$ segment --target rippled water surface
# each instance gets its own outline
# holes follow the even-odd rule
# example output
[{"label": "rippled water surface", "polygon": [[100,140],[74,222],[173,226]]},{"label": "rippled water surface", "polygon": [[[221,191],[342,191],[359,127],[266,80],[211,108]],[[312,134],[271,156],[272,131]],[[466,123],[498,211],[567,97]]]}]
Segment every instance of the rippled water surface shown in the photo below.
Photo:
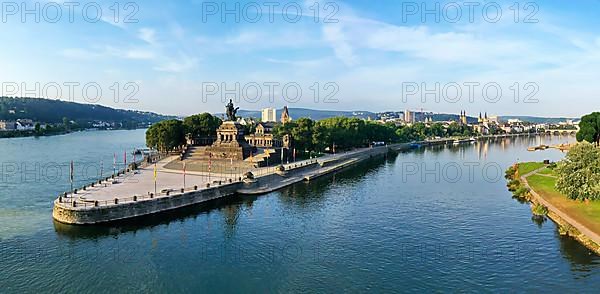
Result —
[{"label": "rippled water surface", "polygon": [[[423,148],[367,162],[354,168],[307,184],[301,183],[280,191],[257,197],[236,197],[182,210],[109,226],[81,227],[56,224],[51,219],[51,203],[58,193],[69,189],[68,162],[75,159],[79,184],[95,179],[101,161],[105,173],[111,173],[114,152],[121,163],[123,151],[144,145],[144,130],[130,131],[86,132],[46,138],[0,139],[2,174],[0,185],[0,292],[131,292],[193,292],[208,291],[231,292],[282,292],[399,291],[406,292],[441,291],[511,291],[593,292],[600,284],[599,258],[571,239],[559,236],[553,221],[537,222],[532,220],[529,206],[513,199],[505,186],[503,171],[517,160],[561,159],[563,154],[555,150],[527,153],[526,148],[540,143],[541,138],[516,138],[456,147]],[[545,137],[543,143],[554,144],[572,141],[571,137]]]}]

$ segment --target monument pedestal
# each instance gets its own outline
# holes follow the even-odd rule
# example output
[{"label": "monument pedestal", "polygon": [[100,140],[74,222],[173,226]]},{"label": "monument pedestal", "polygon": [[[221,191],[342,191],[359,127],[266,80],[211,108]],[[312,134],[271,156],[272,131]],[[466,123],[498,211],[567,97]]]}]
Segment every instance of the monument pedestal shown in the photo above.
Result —
[{"label": "monument pedestal", "polygon": [[217,159],[224,159],[243,160],[251,156],[252,148],[245,140],[243,127],[239,123],[232,121],[225,121],[217,130],[217,139],[211,146],[206,149],[206,151],[211,153],[211,157]]}]

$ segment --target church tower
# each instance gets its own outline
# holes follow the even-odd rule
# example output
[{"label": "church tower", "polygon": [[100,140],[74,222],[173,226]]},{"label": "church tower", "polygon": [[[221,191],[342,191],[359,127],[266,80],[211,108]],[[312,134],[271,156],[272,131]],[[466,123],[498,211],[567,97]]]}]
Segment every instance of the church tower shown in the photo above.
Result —
[{"label": "church tower", "polygon": [[287,106],[284,106],[281,116],[281,122],[284,124],[290,122],[292,119],[289,113]]},{"label": "church tower", "polygon": [[467,125],[467,118],[466,111],[461,111],[459,118],[459,123],[463,125]]}]

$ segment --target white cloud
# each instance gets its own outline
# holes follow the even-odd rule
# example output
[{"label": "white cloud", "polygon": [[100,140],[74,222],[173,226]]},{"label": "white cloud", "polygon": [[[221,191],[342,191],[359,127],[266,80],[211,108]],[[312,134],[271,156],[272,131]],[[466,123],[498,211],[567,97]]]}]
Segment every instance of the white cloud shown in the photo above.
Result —
[{"label": "white cloud", "polygon": [[331,44],[334,51],[336,57],[343,61],[347,65],[351,66],[358,63],[358,57],[354,54],[354,50],[348,41],[342,25],[336,24],[334,25],[327,25],[323,27],[323,31],[324,39]]},{"label": "white cloud", "polygon": [[148,28],[142,28],[138,30],[138,38],[148,43],[148,44],[155,45],[157,44],[156,36],[156,32],[154,29]]},{"label": "white cloud", "polygon": [[126,59],[133,59],[148,60],[155,59],[155,53],[151,50],[136,48],[132,48],[126,49],[109,46],[104,47],[96,50],[91,50],[80,48],[68,48],[61,51],[60,54],[65,57],[73,59],[88,60],[102,58],[112,57],[116,57]]},{"label": "white cloud", "polygon": [[126,25],[121,21],[115,21],[115,19],[105,15],[100,18],[101,21],[111,25],[117,27],[121,29],[125,29],[126,27]]},{"label": "white cloud", "polygon": [[154,66],[154,70],[162,72],[179,73],[185,72],[193,69],[197,67],[198,63],[198,59],[194,57],[190,57],[186,55],[180,55],[179,59],[172,59],[158,66]]}]

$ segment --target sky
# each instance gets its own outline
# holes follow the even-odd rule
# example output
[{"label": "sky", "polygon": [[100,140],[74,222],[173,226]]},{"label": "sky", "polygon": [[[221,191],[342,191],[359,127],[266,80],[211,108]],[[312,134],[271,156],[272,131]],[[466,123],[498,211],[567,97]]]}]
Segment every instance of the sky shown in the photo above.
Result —
[{"label": "sky", "polygon": [[281,1],[152,1],[110,1],[59,2],[33,1],[2,3],[0,30],[0,78],[2,95],[13,96],[43,97],[184,116],[202,112],[222,112],[228,98],[243,109],[286,106],[334,110],[399,111],[407,109],[456,114],[464,109],[472,116],[484,111],[491,115],[578,116],[600,108],[600,17],[600,2],[596,0],[566,1],[441,1]]}]

